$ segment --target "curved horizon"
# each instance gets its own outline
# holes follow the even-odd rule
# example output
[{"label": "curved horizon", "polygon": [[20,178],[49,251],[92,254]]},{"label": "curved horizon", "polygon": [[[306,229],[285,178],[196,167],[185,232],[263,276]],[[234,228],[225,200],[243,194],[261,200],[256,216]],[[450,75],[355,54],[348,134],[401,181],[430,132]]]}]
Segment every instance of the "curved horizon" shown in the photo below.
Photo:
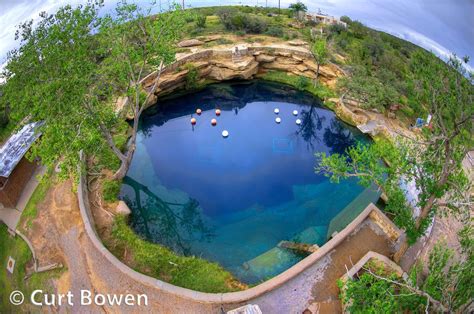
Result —
[{"label": "curved horizon", "polygon": [[[348,15],[352,20],[357,20],[374,29],[388,33],[431,51],[444,60],[454,53],[459,57],[469,56],[474,58],[474,26],[472,16],[474,12],[474,2],[467,0],[460,0],[454,3],[446,0],[434,3],[428,0],[400,0],[396,2],[387,2],[383,0],[363,0],[356,2],[348,0],[322,0],[317,2],[313,1],[301,1],[307,5],[310,12],[314,12],[320,9],[325,13],[337,16]],[[45,11],[51,13],[55,12],[62,6],[69,4],[74,5],[85,3],[87,0],[49,0],[19,1],[7,0],[0,4],[0,30],[0,64],[5,63],[8,52],[18,46],[18,42],[14,40],[16,27],[22,22],[32,19],[38,19],[40,12]],[[278,7],[278,0],[228,0],[224,5],[242,5]],[[196,7],[217,6],[221,4],[215,0],[184,0],[186,7]],[[161,0],[154,5],[153,12],[159,12],[161,7],[169,4],[169,0]],[[105,10],[110,11],[116,2],[112,0],[105,0]],[[296,1],[280,0],[281,8],[287,8],[289,4]],[[133,2],[144,5],[148,5],[150,1],[138,0]],[[467,64],[466,69],[472,71],[474,67]]]}]

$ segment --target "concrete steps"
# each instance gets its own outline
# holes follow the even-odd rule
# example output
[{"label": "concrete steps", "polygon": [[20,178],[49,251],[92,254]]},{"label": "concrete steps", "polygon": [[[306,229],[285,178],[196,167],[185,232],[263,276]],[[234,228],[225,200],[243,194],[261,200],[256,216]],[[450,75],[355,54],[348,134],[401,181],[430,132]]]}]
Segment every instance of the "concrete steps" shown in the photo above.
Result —
[{"label": "concrete steps", "polygon": [[300,233],[290,239],[292,241],[280,241],[278,245],[275,247],[244,263],[242,267],[247,272],[249,272],[261,278],[266,278],[265,273],[270,273],[274,269],[284,269],[294,264],[306,256],[312,252],[302,252],[298,253],[290,248],[286,248],[279,246],[283,242],[288,242],[300,244],[304,244],[310,247],[316,244],[315,249],[321,244],[322,245],[325,241],[325,235],[328,227],[323,226],[311,226],[304,230]]}]

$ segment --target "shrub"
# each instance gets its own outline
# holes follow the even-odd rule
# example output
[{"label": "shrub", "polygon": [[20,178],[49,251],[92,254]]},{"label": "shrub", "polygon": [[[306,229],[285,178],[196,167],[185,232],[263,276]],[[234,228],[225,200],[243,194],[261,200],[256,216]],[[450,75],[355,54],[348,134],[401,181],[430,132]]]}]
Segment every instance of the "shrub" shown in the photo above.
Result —
[{"label": "shrub", "polygon": [[198,76],[198,72],[196,68],[193,64],[189,63],[185,65],[185,67],[188,71],[187,75],[186,73],[185,84],[185,89],[190,90],[195,89],[197,86]]},{"label": "shrub", "polygon": [[270,26],[266,32],[266,35],[277,37],[283,37],[284,33],[283,28],[278,26]]},{"label": "shrub", "polygon": [[306,88],[309,84],[309,79],[307,77],[303,76],[298,76],[297,80],[296,81],[296,88],[300,90],[305,90]]},{"label": "shrub", "polygon": [[253,33],[258,34],[262,33],[267,29],[267,25],[265,21],[261,17],[252,16],[248,14],[240,12],[234,9],[224,8],[226,9],[221,9],[218,13],[219,18],[226,29],[228,30],[237,32],[238,31],[248,33]]},{"label": "shrub", "polygon": [[232,44],[233,42],[232,40],[225,38],[220,38],[216,40],[216,42],[219,46],[220,45]]},{"label": "shrub", "polygon": [[346,29],[343,25],[339,24],[333,24],[327,27],[327,31],[329,34],[330,35],[336,34],[340,34],[346,31]]},{"label": "shrub", "polygon": [[206,27],[206,16],[202,15],[198,15],[196,19],[196,26],[197,28],[201,28],[201,29]]}]

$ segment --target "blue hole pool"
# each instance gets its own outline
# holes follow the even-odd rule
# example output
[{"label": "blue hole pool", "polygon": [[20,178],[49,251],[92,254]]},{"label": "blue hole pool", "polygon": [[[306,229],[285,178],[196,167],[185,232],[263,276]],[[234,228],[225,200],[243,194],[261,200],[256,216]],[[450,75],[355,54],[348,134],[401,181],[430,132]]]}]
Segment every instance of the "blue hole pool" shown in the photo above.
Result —
[{"label": "blue hole pool", "polygon": [[[245,283],[254,284],[275,276],[303,259],[306,255],[277,246],[282,240],[321,245],[327,241],[331,226],[340,224],[333,221],[349,205],[361,209],[379,197],[374,193],[366,194],[354,179],[332,185],[326,177],[314,173],[314,152],[341,153],[349,146],[368,139],[361,133],[337,119],[332,111],[325,109],[319,101],[312,96],[283,85],[257,81],[249,83],[233,83],[212,85],[199,92],[165,100],[146,111],[142,117],[135,155],[121,189],[121,197],[132,210],[130,225],[141,236],[151,241],[162,244],[181,254],[198,256],[220,264]],[[278,106],[281,123],[277,125],[274,110]],[[223,139],[221,132],[228,129],[229,137]],[[222,114],[216,118],[215,108],[221,108]],[[192,117],[197,118],[196,126],[189,123]],[[201,115],[194,114],[197,108],[204,110]],[[210,125],[213,118],[217,119],[217,126]],[[299,111],[297,117],[292,114],[293,110]],[[301,125],[296,125],[296,119],[301,119]]]}]

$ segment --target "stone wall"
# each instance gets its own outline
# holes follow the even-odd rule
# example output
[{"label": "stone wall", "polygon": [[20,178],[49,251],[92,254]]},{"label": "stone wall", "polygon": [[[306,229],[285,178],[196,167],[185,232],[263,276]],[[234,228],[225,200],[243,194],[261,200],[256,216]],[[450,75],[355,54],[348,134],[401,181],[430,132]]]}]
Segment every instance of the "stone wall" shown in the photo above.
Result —
[{"label": "stone wall", "polygon": [[380,211],[372,211],[369,216],[391,239],[395,241],[396,240],[400,237],[402,233],[400,229],[394,225],[394,223],[385,215]]}]

